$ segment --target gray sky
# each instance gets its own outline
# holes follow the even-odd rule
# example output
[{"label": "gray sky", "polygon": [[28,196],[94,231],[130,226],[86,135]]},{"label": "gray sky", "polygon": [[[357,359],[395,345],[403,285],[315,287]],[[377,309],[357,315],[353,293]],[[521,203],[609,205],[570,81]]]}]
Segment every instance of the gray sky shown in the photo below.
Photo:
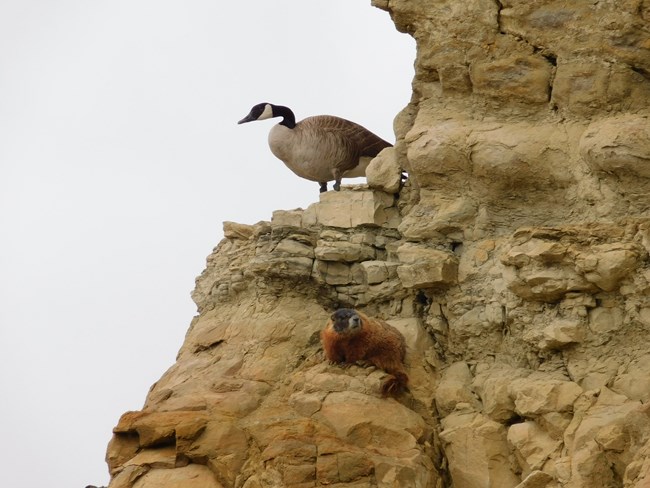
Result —
[{"label": "gray sky", "polygon": [[210,252],[222,237],[223,220],[251,223],[270,219],[273,210],[308,206],[318,199],[318,184],[298,178],[270,153],[265,138],[274,121],[236,125],[255,103],[270,102],[291,106],[298,120],[313,114],[335,114],[355,121],[393,142],[392,120],[409,100],[415,50],[413,39],[396,31],[387,13],[370,7],[370,0],[254,0],[235,2],[196,0],[0,0],[0,416],[2,427],[0,487],[82,488],[87,484],[106,484],[109,480],[103,456],[113,428],[123,411],[140,409],[150,386],[172,365],[196,309],[189,296]]}]

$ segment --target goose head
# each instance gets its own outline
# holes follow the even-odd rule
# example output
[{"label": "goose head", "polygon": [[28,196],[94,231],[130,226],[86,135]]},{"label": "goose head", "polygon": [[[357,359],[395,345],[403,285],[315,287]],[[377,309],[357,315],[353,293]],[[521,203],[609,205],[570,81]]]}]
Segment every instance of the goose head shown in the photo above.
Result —
[{"label": "goose head", "polygon": [[238,124],[246,123],[252,121],[268,119],[275,117],[280,115],[278,114],[274,114],[274,106],[269,103],[261,103],[252,107],[248,115],[239,121],[238,120]]},{"label": "goose head", "polygon": [[252,107],[248,115],[239,121],[238,124],[244,123],[257,120],[261,120],[278,117],[282,117],[280,124],[292,130],[296,125],[294,114],[288,107],[266,103],[261,103]]}]

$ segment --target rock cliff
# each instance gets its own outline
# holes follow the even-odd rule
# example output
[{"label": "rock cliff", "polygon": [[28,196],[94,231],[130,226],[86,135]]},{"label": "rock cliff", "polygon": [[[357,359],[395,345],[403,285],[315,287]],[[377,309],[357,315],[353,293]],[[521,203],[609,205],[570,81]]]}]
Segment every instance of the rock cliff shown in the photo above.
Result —
[{"label": "rock cliff", "polygon": [[[224,239],[210,256],[192,294],[198,309],[175,363],[152,388],[142,411],[125,413],[116,426],[107,453],[112,488],[318,487],[529,488],[650,486],[650,175],[650,1],[376,0],[372,4],[389,12],[397,27],[418,41],[412,102],[395,118],[396,145],[372,161],[366,185],[326,193],[309,208],[274,212],[271,221],[250,225],[224,223]],[[318,334],[334,308],[351,306],[390,322],[406,336],[410,392],[397,399],[382,399],[378,390],[385,373],[362,364],[343,368],[324,361]],[[401,169],[410,176],[400,189]]]}]

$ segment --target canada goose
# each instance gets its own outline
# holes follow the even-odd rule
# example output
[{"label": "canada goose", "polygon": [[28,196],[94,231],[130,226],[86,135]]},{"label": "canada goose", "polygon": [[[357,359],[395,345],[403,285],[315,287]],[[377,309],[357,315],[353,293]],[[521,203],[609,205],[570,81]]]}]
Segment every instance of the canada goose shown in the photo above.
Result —
[{"label": "canada goose", "polygon": [[263,102],[252,107],[249,114],[237,124],[283,116],[282,121],[270,130],[268,140],[271,151],[278,158],[284,162],[287,167],[300,177],[320,183],[320,192],[327,192],[327,182],[334,180],[333,190],[340,191],[341,178],[365,176],[365,171],[370,161],[383,149],[392,145],[358,124],[339,117],[324,115],[309,117],[297,123],[293,112],[287,107]]}]

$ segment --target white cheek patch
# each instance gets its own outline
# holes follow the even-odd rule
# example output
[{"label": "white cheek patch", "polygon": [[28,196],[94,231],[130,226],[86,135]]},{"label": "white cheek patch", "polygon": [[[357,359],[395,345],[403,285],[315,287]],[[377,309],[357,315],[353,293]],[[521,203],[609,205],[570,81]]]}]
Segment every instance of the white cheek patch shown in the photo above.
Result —
[{"label": "white cheek patch", "polygon": [[270,104],[266,104],[264,110],[261,114],[257,119],[257,120],[261,120],[268,119],[273,117],[273,110],[271,105]]}]

